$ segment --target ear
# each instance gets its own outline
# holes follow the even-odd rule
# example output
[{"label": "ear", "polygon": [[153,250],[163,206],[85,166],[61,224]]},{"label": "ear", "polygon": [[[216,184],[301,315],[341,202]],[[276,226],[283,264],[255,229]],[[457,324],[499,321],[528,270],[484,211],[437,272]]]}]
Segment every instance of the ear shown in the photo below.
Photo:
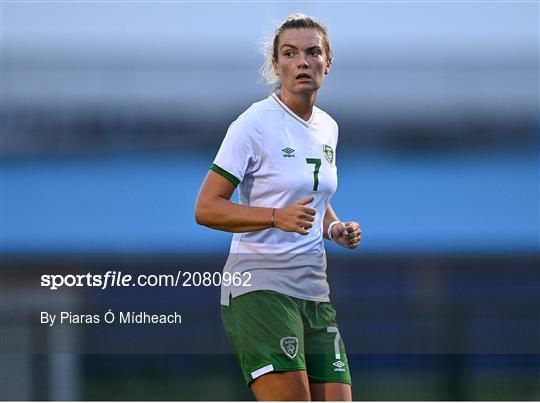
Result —
[{"label": "ear", "polygon": [[326,61],[325,64],[324,74],[329,74],[330,68],[331,63],[328,61]]},{"label": "ear", "polygon": [[273,68],[276,75],[279,76],[279,72],[278,65],[277,61],[274,61],[273,64]]}]

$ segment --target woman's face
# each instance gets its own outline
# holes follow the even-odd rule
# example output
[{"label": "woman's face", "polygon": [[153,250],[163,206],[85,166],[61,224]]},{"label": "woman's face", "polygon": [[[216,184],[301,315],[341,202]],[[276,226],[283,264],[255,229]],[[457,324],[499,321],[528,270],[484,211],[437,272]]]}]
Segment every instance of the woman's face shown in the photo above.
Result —
[{"label": "woman's face", "polygon": [[317,91],[321,86],[325,75],[329,70],[330,64],[325,53],[323,43],[323,37],[318,30],[300,28],[302,29],[287,29],[280,34],[277,55],[277,61],[274,62],[274,67],[276,74],[280,77],[281,87],[281,92],[285,91],[293,93],[307,93]]}]

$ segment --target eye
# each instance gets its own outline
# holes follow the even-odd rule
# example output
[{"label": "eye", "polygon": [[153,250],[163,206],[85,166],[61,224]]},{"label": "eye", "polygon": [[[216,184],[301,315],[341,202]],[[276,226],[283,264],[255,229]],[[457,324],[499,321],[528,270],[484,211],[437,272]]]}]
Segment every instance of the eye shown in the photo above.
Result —
[{"label": "eye", "polygon": [[282,54],[287,57],[291,57],[295,54],[293,52],[289,50],[290,51],[286,51]]},{"label": "eye", "polygon": [[317,49],[314,49],[310,51],[310,55],[314,56],[318,56],[322,54],[321,51]]}]

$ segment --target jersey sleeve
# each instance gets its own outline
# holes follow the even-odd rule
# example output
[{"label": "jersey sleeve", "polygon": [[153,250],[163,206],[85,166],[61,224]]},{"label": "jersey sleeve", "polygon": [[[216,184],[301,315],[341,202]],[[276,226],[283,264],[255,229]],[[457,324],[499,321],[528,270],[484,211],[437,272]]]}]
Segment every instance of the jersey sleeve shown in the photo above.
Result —
[{"label": "jersey sleeve", "polygon": [[219,150],[210,169],[224,177],[236,186],[242,181],[245,175],[253,172],[259,167],[262,154],[262,135],[255,112],[248,110],[230,125]]},{"label": "jersey sleeve", "polygon": [[339,132],[339,127],[337,123],[333,118],[332,121],[334,129],[334,145],[333,143],[334,151],[334,163],[337,167],[337,151]]}]

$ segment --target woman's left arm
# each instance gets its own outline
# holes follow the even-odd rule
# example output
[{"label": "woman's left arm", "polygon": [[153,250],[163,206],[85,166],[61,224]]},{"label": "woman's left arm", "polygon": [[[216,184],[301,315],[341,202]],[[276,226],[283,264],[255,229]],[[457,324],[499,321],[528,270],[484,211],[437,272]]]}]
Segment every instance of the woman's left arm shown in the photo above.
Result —
[{"label": "woman's left arm", "polygon": [[[359,246],[362,234],[362,231],[358,223],[354,221],[341,222],[338,218],[330,204],[328,204],[328,207],[325,213],[323,224],[323,236],[327,239],[333,240],[340,245],[347,248],[353,249]],[[328,230],[331,225],[330,234]]]}]

